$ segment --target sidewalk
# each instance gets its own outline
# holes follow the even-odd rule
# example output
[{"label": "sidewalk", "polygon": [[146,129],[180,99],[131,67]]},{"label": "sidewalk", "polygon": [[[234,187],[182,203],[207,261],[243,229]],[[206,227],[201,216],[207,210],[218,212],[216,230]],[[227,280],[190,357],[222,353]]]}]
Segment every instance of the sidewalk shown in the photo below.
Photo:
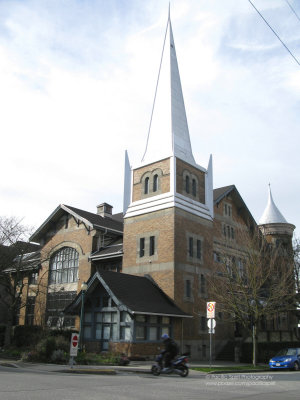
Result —
[{"label": "sidewalk", "polygon": [[[16,361],[0,359],[0,366],[26,369],[34,371],[53,372],[70,373],[93,374],[97,374],[114,375],[118,373],[150,373],[151,366],[155,361],[131,361],[128,366],[106,365],[74,365],[72,369],[70,365],[47,364],[41,363],[31,363],[20,361]],[[212,361],[212,367],[221,367],[242,366],[248,364],[240,364],[232,362],[218,361]],[[189,364],[190,368],[195,367],[210,367],[209,362],[205,361],[191,361]],[[190,369],[190,375],[195,375],[199,376],[208,374],[206,372],[194,371]]]}]

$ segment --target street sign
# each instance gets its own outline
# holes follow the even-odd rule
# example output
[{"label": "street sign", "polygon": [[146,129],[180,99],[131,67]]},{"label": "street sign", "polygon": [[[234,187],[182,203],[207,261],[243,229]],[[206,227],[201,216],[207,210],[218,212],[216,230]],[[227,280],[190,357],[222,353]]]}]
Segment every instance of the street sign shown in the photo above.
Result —
[{"label": "street sign", "polygon": [[207,302],[207,318],[215,318],[215,308],[216,302]]},{"label": "street sign", "polygon": [[213,331],[216,326],[216,320],[214,319],[208,319],[207,324],[208,327],[211,331],[213,328]]},{"label": "street sign", "polygon": [[70,357],[72,357],[77,356],[78,348],[79,339],[79,335],[76,333],[72,333],[70,348]]}]

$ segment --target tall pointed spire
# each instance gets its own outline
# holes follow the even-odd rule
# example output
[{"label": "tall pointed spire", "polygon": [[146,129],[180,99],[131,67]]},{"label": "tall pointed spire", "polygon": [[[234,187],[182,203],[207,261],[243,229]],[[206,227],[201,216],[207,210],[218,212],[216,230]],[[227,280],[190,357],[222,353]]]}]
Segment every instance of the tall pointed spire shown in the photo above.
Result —
[{"label": "tall pointed spire", "polygon": [[272,196],[270,184],[269,185],[269,193],[268,202],[263,214],[259,222],[259,225],[271,224],[276,223],[282,223],[286,224],[287,222],[286,220],[277,207],[274,202]]},{"label": "tall pointed spire", "polygon": [[146,147],[142,162],[144,165],[173,155],[191,164],[196,164],[192,152],[188,126],[177,60],[170,16],[170,9],[169,14],[159,72],[149,129]]}]

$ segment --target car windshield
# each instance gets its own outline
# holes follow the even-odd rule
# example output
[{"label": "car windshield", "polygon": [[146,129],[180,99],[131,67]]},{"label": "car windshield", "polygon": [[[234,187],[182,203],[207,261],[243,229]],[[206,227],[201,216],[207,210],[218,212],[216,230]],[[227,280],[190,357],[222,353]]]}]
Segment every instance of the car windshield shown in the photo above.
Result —
[{"label": "car windshield", "polygon": [[287,348],[289,349],[284,349],[280,351],[275,355],[277,356],[293,356],[297,355],[297,349],[293,348]]}]

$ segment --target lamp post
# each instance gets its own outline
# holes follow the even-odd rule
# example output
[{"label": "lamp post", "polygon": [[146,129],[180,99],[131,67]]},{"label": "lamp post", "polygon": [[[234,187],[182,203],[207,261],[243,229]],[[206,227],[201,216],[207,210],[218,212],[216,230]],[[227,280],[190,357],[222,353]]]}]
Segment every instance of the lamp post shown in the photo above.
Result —
[{"label": "lamp post", "polygon": [[80,347],[79,345],[81,351],[83,347],[83,328],[84,310],[84,296],[87,289],[87,285],[86,282],[83,282],[81,286],[81,293],[82,291],[81,300],[81,309],[80,324],[79,339]]}]

